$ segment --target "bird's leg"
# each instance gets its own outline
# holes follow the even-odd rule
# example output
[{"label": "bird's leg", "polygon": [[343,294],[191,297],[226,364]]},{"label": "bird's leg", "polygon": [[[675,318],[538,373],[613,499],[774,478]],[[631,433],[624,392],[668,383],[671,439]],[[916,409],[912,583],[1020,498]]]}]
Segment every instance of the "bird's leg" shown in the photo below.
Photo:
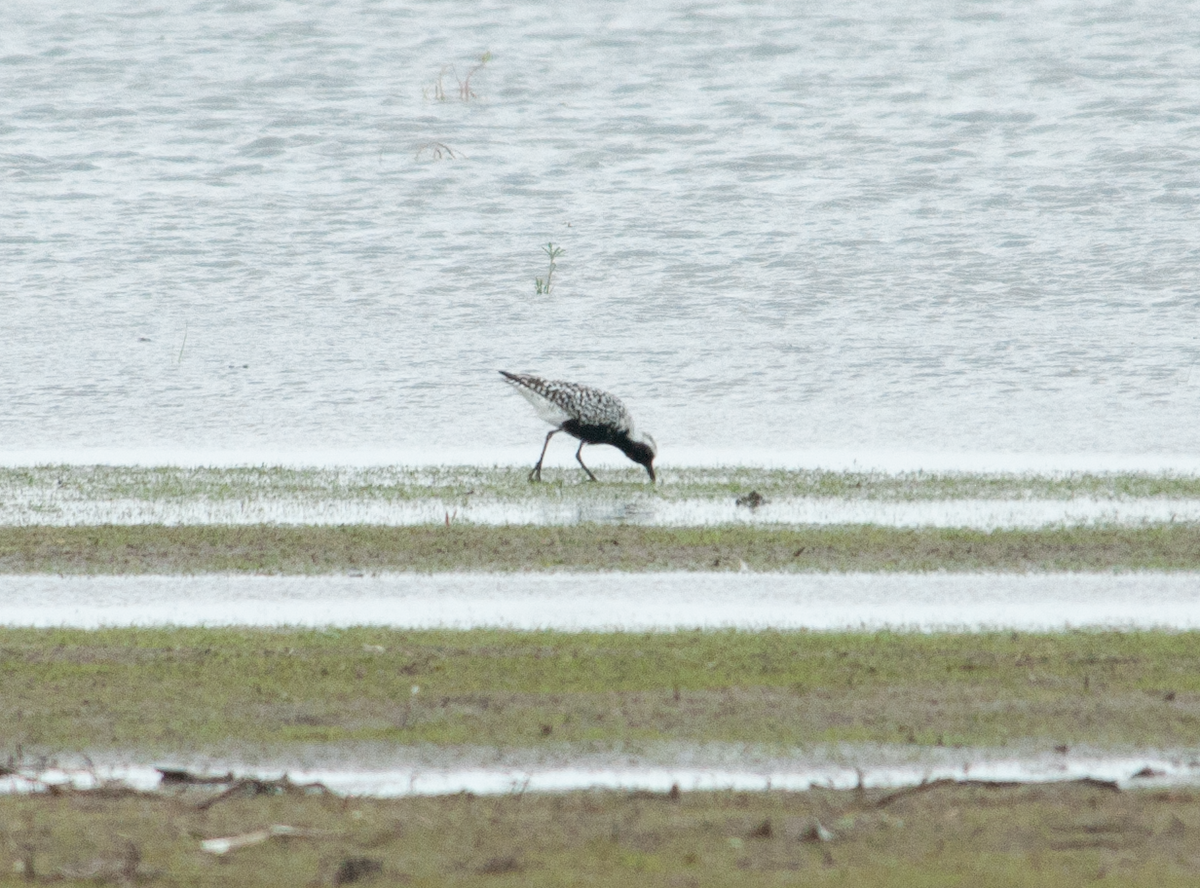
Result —
[{"label": "bird's leg", "polygon": [[581,456],[582,448],[586,442],[581,441],[581,442],[576,454],[576,459],[588,475],[590,480],[594,482],[598,480],[588,467],[584,463]]},{"label": "bird's leg", "polygon": [[530,473],[528,480],[531,482],[535,480],[541,481],[540,475],[545,453],[548,447],[548,443],[552,436],[562,430],[555,428],[547,434],[541,454],[537,463]]}]

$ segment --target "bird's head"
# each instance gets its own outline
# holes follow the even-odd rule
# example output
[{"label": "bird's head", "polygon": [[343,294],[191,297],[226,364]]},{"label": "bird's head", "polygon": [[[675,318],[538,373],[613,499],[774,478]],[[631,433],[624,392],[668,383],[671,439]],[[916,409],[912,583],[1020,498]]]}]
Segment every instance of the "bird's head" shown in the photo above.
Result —
[{"label": "bird's head", "polygon": [[657,446],[653,437],[645,433],[636,432],[629,436],[629,444],[624,450],[627,456],[633,461],[645,467],[653,483],[656,479],[653,462],[657,454]]}]

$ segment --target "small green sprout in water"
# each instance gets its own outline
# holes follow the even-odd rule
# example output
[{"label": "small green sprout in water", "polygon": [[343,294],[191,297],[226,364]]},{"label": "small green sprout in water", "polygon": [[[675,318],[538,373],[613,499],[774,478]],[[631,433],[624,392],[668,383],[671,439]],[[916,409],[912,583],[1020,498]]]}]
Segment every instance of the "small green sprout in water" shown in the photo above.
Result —
[{"label": "small green sprout in water", "polygon": [[535,279],[536,294],[541,295],[548,295],[551,291],[551,282],[553,273],[556,267],[555,259],[564,253],[563,249],[555,246],[551,241],[542,250],[548,255],[550,262],[546,279],[538,278]]}]

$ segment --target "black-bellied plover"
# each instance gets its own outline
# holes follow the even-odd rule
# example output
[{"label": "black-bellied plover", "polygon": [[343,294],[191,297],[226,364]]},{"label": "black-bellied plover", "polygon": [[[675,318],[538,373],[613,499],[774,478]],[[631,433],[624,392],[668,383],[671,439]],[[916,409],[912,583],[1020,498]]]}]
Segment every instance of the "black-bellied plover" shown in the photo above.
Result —
[{"label": "black-bellied plover", "polygon": [[575,383],[544,379],[536,376],[499,371],[534,407],[541,418],[555,427],[546,437],[541,455],[530,474],[530,480],[539,480],[543,461],[551,437],[563,430],[581,441],[575,457],[593,482],[596,478],[580,457],[584,444],[608,444],[618,448],[631,460],[644,466],[653,483],[655,479],[653,463],[657,453],[657,445],[651,436],[636,430],[631,415],[619,399],[605,391]]}]

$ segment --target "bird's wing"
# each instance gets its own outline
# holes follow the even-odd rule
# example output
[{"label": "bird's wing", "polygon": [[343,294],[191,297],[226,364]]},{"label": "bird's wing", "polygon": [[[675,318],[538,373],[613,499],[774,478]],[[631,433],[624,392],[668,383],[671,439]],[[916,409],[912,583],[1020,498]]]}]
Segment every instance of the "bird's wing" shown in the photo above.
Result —
[{"label": "bird's wing", "polygon": [[536,376],[516,374],[500,371],[534,406],[540,417],[556,427],[571,418],[587,425],[606,426],[615,432],[627,432],[633,429],[632,419],[624,405],[619,399],[607,392],[589,386],[558,380],[547,380]]},{"label": "bird's wing", "polygon": [[573,386],[572,397],[575,418],[589,425],[606,426],[616,432],[630,432],[633,428],[633,420],[624,404],[615,396],[607,392],[587,386]]},{"label": "bird's wing", "polygon": [[530,402],[539,416],[545,421],[553,426],[560,426],[572,417],[570,413],[561,405],[550,398],[552,391],[546,388],[545,381],[537,377],[518,375],[500,371],[516,390]]}]

